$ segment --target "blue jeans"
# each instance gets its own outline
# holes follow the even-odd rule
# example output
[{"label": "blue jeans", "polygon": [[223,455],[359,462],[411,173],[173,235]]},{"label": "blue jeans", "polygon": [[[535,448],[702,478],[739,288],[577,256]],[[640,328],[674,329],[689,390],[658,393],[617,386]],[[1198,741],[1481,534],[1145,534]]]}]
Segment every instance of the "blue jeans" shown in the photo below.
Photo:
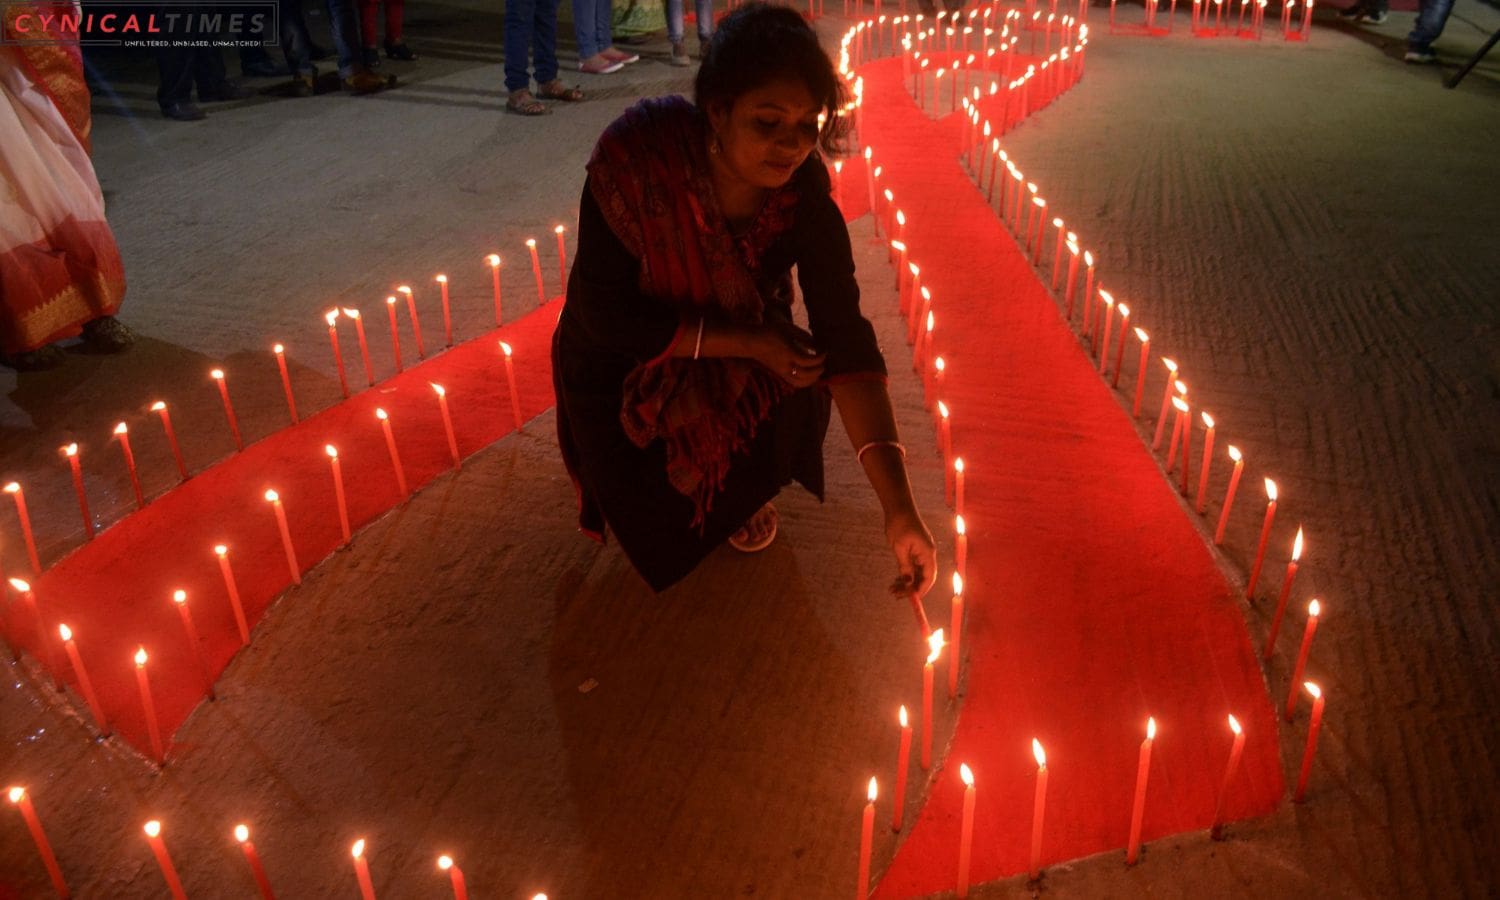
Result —
[{"label": "blue jeans", "polygon": [[326,0],[330,17],[331,33],[336,51],[340,76],[346,78],[363,69],[359,15],[354,0]]},{"label": "blue jeans", "polygon": [[506,90],[511,91],[527,88],[530,84],[527,70],[528,52],[532,55],[532,71],[537,83],[542,84],[555,80],[558,74],[557,48],[557,10],[559,0],[506,0],[504,20],[504,65]]},{"label": "blue jeans", "polygon": [[[669,38],[672,43],[681,43],[684,39],[684,0],[666,0],[666,10]],[[713,17],[713,0],[695,0],[698,36],[701,43],[707,43],[712,33]]]},{"label": "blue jeans", "polygon": [[1408,36],[1408,49],[1415,51],[1430,51],[1431,43],[1439,37],[1453,8],[1454,0],[1421,0],[1415,26]]},{"label": "blue jeans", "polygon": [[572,0],[578,55],[581,60],[587,59],[612,46],[611,22],[612,16],[612,0]]}]

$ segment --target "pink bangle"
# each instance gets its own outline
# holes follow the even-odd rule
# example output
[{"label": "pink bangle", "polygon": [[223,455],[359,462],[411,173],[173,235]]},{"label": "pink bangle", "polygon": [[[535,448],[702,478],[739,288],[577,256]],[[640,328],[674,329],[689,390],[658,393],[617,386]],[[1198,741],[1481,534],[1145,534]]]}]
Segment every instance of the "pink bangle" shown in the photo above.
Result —
[{"label": "pink bangle", "polygon": [[906,458],[906,450],[900,442],[895,440],[875,440],[865,444],[858,449],[856,455],[858,462],[862,463],[863,456],[868,451],[874,448],[884,446],[894,447],[900,454],[904,462]]},{"label": "pink bangle", "polygon": [[706,317],[700,317],[700,323],[697,330],[697,335],[692,359],[696,360],[700,358],[701,349],[704,332]]}]

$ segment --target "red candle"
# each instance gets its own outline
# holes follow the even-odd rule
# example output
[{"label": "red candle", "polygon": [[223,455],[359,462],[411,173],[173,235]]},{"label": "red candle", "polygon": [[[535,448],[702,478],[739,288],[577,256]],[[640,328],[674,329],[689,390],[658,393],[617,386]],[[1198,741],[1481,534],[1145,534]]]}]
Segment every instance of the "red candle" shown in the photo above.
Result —
[{"label": "red candle", "polygon": [[1070,323],[1074,308],[1074,291],[1079,262],[1079,245],[1071,238],[1065,243],[1070,255],[1068,274],[1065,289],[1066,305],[1065,320]]},{"label": "red candle", "polygon": [[[896,241],[904,252],[906,245],[906,218],[903,210],[896,209],[894,213],[897,234]],[[900,270],[905,268],[906,260],[903,252],[902,256],[899,260],[898,275]]]},{"label": "red candle", "polygon": [[1200,462],[1200,472],[1195,507],[1198,514],[1203,514],[1205,510],[1206,496],[1206,490],[1211,469],[1212,450],[1214,441],[1215,429],[1215,421],[1211,415],[1203,411],[1200,415],[1206,429],[1204,445]]},{"label": "red candle", "polygon": [[955,484],[954,495],[954,509],[956,514],[962,515],[965,507],[965,465],[962,458],[955,458],[953,462],[953,475]]},{"label": "red candle", "polygon": [[1245,736],[1239,723],[1233,715],[1228,715],[1229,726],[1234,735],[1233,744],[1218,797],[1210,831],[1211,837],[1216,840],[1221,839],[1222,817],[1225,800],[1238,766],[1245,742]]},{"label": "red candle", "polygon": [[[446,855],[439,856],[437,863],[440,870],[448,872],[449,874],[455,900],[467,900],[467,893],[465,880],[462,872],[450,856]],[[559,242],[561,245],[561,234],[559,230]]]},{"label": "red candle", "polygon": [[[52,645],[49,639],[47,625],[41,613],[33,590],[28,582],[17,578],[9,578],[9,585],[19,595],[34,621],[37,641],[36,653],[39,660],[45,660],[46,668],[51,674],[55,686],[61,691],[62,684]],[[3,594],[3,587],[0,587],[0,594]]]},{"label": "red candle", "polygon": [[1152,451],[1159,449],[1164,432],[1168,409],[1171,402],[1174,382],[1179,367],[1173,360],[1163,357],[1162,361],[1168,372],[1168,376],[1164,389],[1155,432],[1152,444]]},{"label": "red candle", "polygon": [[351,852],[356,875],[361,894],[363,900],[375,900],[375,895],[367,863],[364,857],[365,846],[366,842],[362,837],[352,844]]},{"label": "red candle", "polygon": [[137,684],[155,760],[160,764],[164,764],[164,753],[146,666],[148,657],[144,647],[139,647],[134,656]]},{"label": "red candle", "polygon": [[966,524],[964,516],[960,514],[955,516],[955,563],[957,575],[966,576],[967,539],[966,532]]},{"label": "red candle", "polygon": [[1239,481],[1243,471],[1244,462],[1242,454],[1237,447],[1230,445],[1227,449],[1228,454],[1234,463],[1233,469],[1220,517],[1216,529],[1214,540],[1215,547],[1221,544]]},{"label": "red candle", "polygon": [[453,341],[450,302],[449,297],[449,289],[447,276],[443,274],[437,274],[434,280],[439,284],[445,335],[445,347],[452,347]]},{"label": "red candle", "polygon": [[125,422],[119,422],[115,427],[113,431],[114,436],[118,439],[127,469],[134,495],[137,509],[142,509],[146,505],[134,458],[129,442],[127,426]]},{"label": "red candle", "polygon": [[339,345],[336,324],[339,313],[338,309],[332,309],[324,317],[327,324],[330,341],[343,398],[347,400],[350,395],[345,370]]},{"label": "red candle", "polygon": [[39,577],[42,571],[35,543],[31,524],[23,490],[19,483],[14,481],[4,485],[4,491],[12,495],[15,504],[22,533],[33,575]]},{"label": "red candle", "polygon": [[1146,736],[1140,747],[1138,766],[1127,855],[1127,865],[1134,865],[1138,857],[1142,821],[1151,760],[1152,748],[1156,731],[1155,717],[1148,717]]},{"label": "red candle", "polygon": [[545,291],[536,243],[535,239],[528,238],[526,244],[529,250],[536,284],[539,305],[544,305],[546,301]]},{"label": "red candle", "polygon": [[863,152],[866,176],[869,211],[872,216],[872,224],[876,225],[877,237],[878,235],[878,218],[875,214],[876,209],[874,183],[873,148],[866,146]]},{"label": "red candle", "polygon": [[173,592],[173,602],[178,611],[189,645],[192,650],[204,682],[204,687],[210,700],[216,699],[211,673],[201,650],[201,644],[187,604],[187,593],[179,589]]},{"label": "red candle", "polygon": [[873,776],[868,783],[867,794],[867,803],[864,808],[862,816],[857,891],[856,897],[861,899],[869,896],[869,873],[872,847],[875,806],[877,795],[877,781]]},{"label": "red candle", "polygon": [[1037,766],[1036,775],[1029,874],[1031,880],[1036,880],[1040,874],[1041,847],[1044,822],[1048,772],[1045,752],[1039,741],[1033,737],[1032,750]]},{"label": "red candle", "polygon": [[75,442],[62,448],[63,453],[69,461],[74,486],[83,520],[86,537],[91,540],[95,533],[88,505],[82,477],[78,446]]},{"label": "red candle", "polygon": [[1185,418],[1189,410],[1188,403],[1180,396],[1176,396],[1171,399],[1172,406],[1177,410],[1172,431],[1172,435],[1169,445],[1165,471],[1170,472],[1175,464],[1179,439],[1183,435]]},{"label": "red candle", "polygon": [[906,707],[902,704],[899,708],[898,715],[900,730],[892,827],[892,831],[900,831],[903,825],[905,796],[909,766],[912,731]]},{"label": "red candle", "polygon": [[920,763],[923,770],[930,770],[931,761],[933,738],[933,695],[934,665],[941,653],[944,643],[944,633],[942,629],[938,629],[928,636],[930,651],[923,668],[923,719],[922,723],[923,739],[920,754]]},{"label": "red candle", "polygon": [[1277,502],[1277,486],[1273,480],[1265,478],[1265,486],[1268,502],[1256,554],[1247,584],[1246,597],[1253,598],[1255,587],[1257,583],[1274,518]]},{"label": "red candle", "polygon": [[243,443],[239,429],[237,419],[233,409],[228,390],[225,375],[222,369],[213,369],[210,373],[212,379],[216,382],[228,422],[237,450],[243,450]]},{"label": "red candle", "polygon": [[841,204],[842,200],[842,161],[835,161],[833,165],[834,171],[833,198],[836,204]]},{"label": "red candle", "polygon": [[929,289],[924,286],[919,290],[922,301],[919,308],[914,304],[912,312],[915,313],[908,322],[908,337],[914,346],[914,371],[920,371],[917,364],[918,358],[915,354],[920,351],[919,334],[917,328],[918,324],[924,321],[931,311],[932,297]]},{"label": "red candle", "polygon": [[167,849],[161,837],[161,826],[159,821],[151,820],[144,824],[144,830],[149,844],[171,893],[175,900],[186,900],[186,896],[177,873],[168,853]]},{"label": "red candle", "polygon": [[500,271],[502,264],[502,258],[497,254],[490,254],[485,258],[491,269],[493,297],[495,313],[495,323],[497,328],[502,325],[502,296],[500,278]]},{"label": "red candle", "polygon": [[951,649],[949,655],[947,678],[948,697],[952,699],[956,697],[958,678],[961,661],[961,638],[964,613],[963,578],[956,571],[952,577],[952,596],[950,618]]},{"label": "red candle", "polygon": [[25,788],[19,787],[12,787],[7,790],[10,802],[18,807],[36,846],[57,895],[65,900],[71,896],[70,891],[63,878],[60,867]]},{"label": "red candle", "polygon": [[300,584],[300,567],[290,534],[285,511],[278,494],[275,490],[267,490],[264,495],[266,500],[272,504],[282,541],[290,576],[294,584]]},{"label": "red candle", "polygon": [[510,398],[515,426],[518,431],[522,429],[523,421],[512,356],[512,348],[506,341],[500,341],[499,345],[502,351]]},{"label": "red candle", "polygon": [[[1192,422],[1190,414],[1185,412],[1182,427],[1182,464],[1179,491],[1185,498],[1188,494],[1191,452]],[[1184,406],[1186,401],[1184,396]]]},{"label": "red candle", "polygon": [[450,452],[455,469],[461,468],[461,460],[447,402],[445,389],[441,385],[430,383],[437,397],[441,415]]},{"label": "red candle", "polygon": [[238,628],[241,636],[243,645],[248,645],[250,639],[249,630],[237,587],[237,583],[229,562],[227,545],[215,545],[214,550]]},{"label": "red candle", "polygon": [[1304,547],[1303,530],[1299,524],[1294,541],[1292,553],[1281,588],[1263,652],[1263,659],[1270,659],[1272,654],[1292,585],[1297,572],[1301,553]]},{"label": "red candle", "polygon": [[557,245],[558,255],[560,294],[566,296],[568,278],[567,273],[565,238],[565,228],[562,224],[554,227]]},{"label": "red candle", "polygon": [[392,296],[387,296],[386,301],[391,332],[396,371],[400,374],[404,369],[400,348],[399,329],[396,310],[396,298]]},{"label": "red candle", "polygon": [[337,510],[343,543],[348,545],[351,535],[341,465],[336,447],[328,443],[325,447],[325,452],[329,458],[334,487]]},{"label": "red candle", "polygon": [[375,414],[381,425],[398,486],[403,500],[409,496],[409,491],[404,471],[394,439],[389,417],[383,409],[377,407]]},{"label": "red candle", "polygon": [[1083,294],[1083,333],[1087,336],[1092,335],[1093,323],[1093,309],[1095,304],[1093,290],[1095,270],[1095,262],[1090,251],[1085,250],[1083,254],[1083,260],[1086,268],[1085,283]]},{"label": "red candle", "polygon": [[149,409],[158,413],[181,480],[186,480],[189,476],[170,418],[166,403],[157,400]]},{"label": "red candle", "polygon": [[1298,781],[1293,799],[1295,804],[1303,802],[1320,730],[1325,701],[1321,690],[1318,685],[1312,682],[1303,682],[1303,688],[1314,698],[1308,735]]},{"label": "red candle", "polygon": [[[1102,339],[1095,344],[1099,356],[1098,371],[1101,376],[1106,374],[1109,344],[1115,302],[1111,293],[1101,288],[1098,292],[1099,299],[1104,305],[1102,312],[1103,318]],[[1100,337],[1101,332],[1096,331],[1096,337]]]},{"label": "red candle", "polygon": [[367,380],[367,385],[372,387],[375,383],[375,378],[369,352],[365,331],[359,309],[343,308],[342,313],[354,322],[363,365]]},{"label": "red candle", "polygon": [[284,345],[278,343],[273,346],[273,351],[276,357],[285,397],[288,406],[291,422],[296,425],[299,420],[288,371],[284,356]]},{"label": "red candle", "polygon": [[1035,195],[1032,200],[1035,223],[1034,241],[1031,234],[1027,234],[1027,245],[1030,249],[1031,264],[1035,267],[1039,264],[1043,232],[1046,221],[1045,215],[1047,203],[1045,199]]},{"label": "red candle", "polygon": [[425,349],[421,331],[419,318],[415,304],[413,291],[408,285],[399,285],[396,291],[403,295],[413,327],[414,337],[420,359],[425,359]]},{"label": "red candle", "polygon": [[[895,209],[893,192],[889,189],[884,189],[882,192],[885,203],[886,217],[888,221],[886,223],[886,230],[887,234],[893,233],[894,229],[894,213]],[[880,173],[878,169],[877,173],[877,177]]]},{"label": "red candle", "polygon": [[933,341],[933,334],[935,327],[935,314],[928,309],[925,316],[925,326],[922,336],[922,340],[918,345],[918,352],[916,356],[916,365],[913,369],[924,375],[924,382],[926,379],[923,364],[932,353]]},{"label": "red candle", "polygon": [[957,897],[964,898],[968,895],[975,800],[975,786],[973,774],[967,764],[960,764],[960,778],[965,786],[960,835],[957,881]]},{"label": "red candle", "polygon": [[1130,308],[1122,302],[1118,305],[1121,321],[1121,325],[1118,335],[1115,354],[1114,371],[1110,387],[1118,389],[1123,362],[1123,352],[1126,339],[1128,323],[1130,315]]},{"label": "red candle", "polygon": [[1296,686],[1301,681],[1321,612],[1320,602],[1314,598],[1308,605],[1308,619],[1291,678],[1292,689],[1289,693],[1284,716],[1287,721],[1291,721],[1295,710]]},{"label": "red candle", "polygon": [[111,734],[111,730],[82,660],[71,630],[66,624],[60,624],[58,630],[83,695],[90,709],[102,736],[107,737]]},{"label": "red candle", "polygon": [[1056,291],[1060,278],[1062,253],[1065,241],[1068,236],[1064,229],[1064,221],[1060,218],[1053,218],[1052,223],[1057,230],[1057,236],[1055,244],[1054,258],[1051,272],[1050,289]]},{"label": "red candle", "polygon": [[934,395],[941,395],[945,379],[946,362],[943,357],[937,356],[933,358],[932,369],[932,377],[927,385],[924,407],[931,409]]},{"label": "red candle", "polygon": [[275,900],[273,891],[253,843],[251,842],[248,827],[243,824],[235,825],[233,833],[251,869],[263,900]]}]

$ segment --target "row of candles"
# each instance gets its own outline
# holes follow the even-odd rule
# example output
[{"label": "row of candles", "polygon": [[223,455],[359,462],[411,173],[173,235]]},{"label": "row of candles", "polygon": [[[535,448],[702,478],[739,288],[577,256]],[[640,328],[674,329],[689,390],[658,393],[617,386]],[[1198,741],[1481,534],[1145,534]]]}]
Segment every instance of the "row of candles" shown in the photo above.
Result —
[{"label": "row of candles", "polygon": [[[1239,0],[1238,20],[1226,26],[1226,20],[1235,17],[1233,0],[1191,0],[1191,34],[1196,37],[1229,37],[1262,39],[1268,0]],[[1315,0],[1303,0],[1299,27],[1297,12],[1297,0],[1281,0],[1280,27],[1283,41],[1308,41]],[[1160,30],[1155,24],[1159,0],[1145,0],[1143,30],[1149,34],[1171,34],[1177,0],[1171,0],[1167,15],[1167,27]],[[1116,0],[1111,0],[1109,23],[1111,31],[1116,29]]]},{"label": "row of candles", "polygon": [[[349,307],[336,307],[324,314],[334,361],[343,398],[351,397],[337,326],[340,318],[353,322],[366,382],[371,387],[377,382],[360,310]],[[404,372],[397,311],[398,295],[403,298],[420,360],[427,356],[415,292],[403,284],[386,301],[395,371]],[[2,487],[13,499],[32,575],[39,577],[43,572],[22,485],[13,480]],[[97,533],[84,485],[80,445],[73,441],[59,450],[68,463],[87,539],[92,539]],[[129,425],[124,420],[115,425],[110,436],[118,445],[137,509],[144,508],[147,502],[131,444]],[[213,368],[208,375],[218,391],[227,426],[237,451],[243,451],[245,444],[230,392],[228,375],[223,368]],[[157,400],[148,409],[157,415],[176,467],[179,483],[190,477],[166,401]],[[272,346],[291,425],[299,424],[300,418],[283,344],[277,343]],[[503,264],[499,254],[490,254],[483,260],[489,271],[496,328],[503,324],[501,272]],[[439,290],[446,348],[454,341],[447,275],[439,274],[433,279]],[[510,345],[500,341],[516,426],[522,425]],[[547,301],[545,282],[535,239],[527,239],[539,305]],[[563,291],[567,290],[565,227],[560,224],[554,228],[557,242],[559,278]],[[453,447],[443,388],[433,385]]]},{"label": "row of candles", "polygon": [[[25,787],[13,786],[6,789],[7,798],[22,816],[57,895],[66,900],[71,893],[28,791]],[[157,818],[144,823],[142,831],[164,881],[174,900],[185,900],[186,894],[179,874],[166,844],[162,822]],[[244,857],[262,900],[274,900],[275,895],[258,850],[252,840],[248,825],[240,823],[233,827],[232,836]],[[351,870],[363,900],[376,900],[371,873],[367,841],[359,837],[350,847]],[[450,854],[444,853],[436,858],[436,869],[448,878],[455,900],[468,900],[468,888],[464,873]],[[549,900],[546,893],[535,893],[530,900]]]}]

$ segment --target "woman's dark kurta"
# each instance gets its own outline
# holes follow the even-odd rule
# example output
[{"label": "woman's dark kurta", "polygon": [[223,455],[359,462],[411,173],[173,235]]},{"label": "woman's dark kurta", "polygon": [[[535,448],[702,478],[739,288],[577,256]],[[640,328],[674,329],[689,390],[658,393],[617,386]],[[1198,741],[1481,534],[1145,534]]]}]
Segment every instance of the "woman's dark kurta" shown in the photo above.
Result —
[{"label": "woman's dark kurta", "polygon": [[886,370],[872,327],[861,314],[849,237],[841,214],[831,198],[825,164],[814,154],[792,177],[797,197],[791,227],[774,240],[751,266],[766,306],[765,322],[792,321],[791,268],[796,267],[811,334],[827,356],[824,383],[788,394],[757,429],[752,440],[733,457],[722,489],[714,495],[701,528],[694,524],[695,505],[667,481],[665,444],[659,438],[640,448],[628,438],[621,422],[622,387],[629,372],[670,352],[678,341],[695,341],[700,311],[640,292],[641,263],[614,234],[586,183],[580,205],[578,247],[553,345],[559,438],[564,460],[578,490],[581,529],[602,541],[606,528],[614,532],[628,558],[654,590],[663,590],[682,578],[786,484],[796,480],[821,499],[823,494],[822,444],[830,412],[828,382],[855,377],[884,378]]}]

